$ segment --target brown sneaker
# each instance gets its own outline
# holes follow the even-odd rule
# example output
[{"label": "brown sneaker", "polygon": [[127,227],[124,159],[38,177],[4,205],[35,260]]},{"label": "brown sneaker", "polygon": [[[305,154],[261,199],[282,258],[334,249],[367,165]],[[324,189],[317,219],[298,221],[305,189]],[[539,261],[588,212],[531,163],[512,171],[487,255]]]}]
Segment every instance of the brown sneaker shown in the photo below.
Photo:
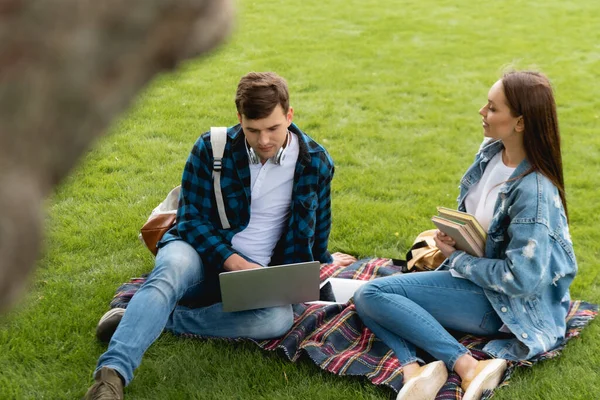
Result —
[{"label": "brown sneaker", "polygon": [[448,377],[448,372],[445,364],[441,361],[436,361],[420,367],[419,372],[405,383],[397,396],[396,400],[431,400],[435,399],[436,395],[446,382]]},{"label": "brown sneaker", "polygon": [[121,320],[125,312],[125,308],[113,308],[104,314],[101,318],[97,326],[96,331],[96,336],[98,340],[104,343],[109,343]]},{"label": "brown sneaker", "polygon": [[95,379],[96,383],[90,387],[83,400],[123,400],[124,397],[123,392],[123,382],[119,374],[114,370],[103,366],[96,374]]},{"label": "brown sneaker", "polygon": [[480,400],[483,391],[494,389],[498,386],[507,367],[507,361],[503,359],[491,359],[479,361],[472,379],[469,380],[465,379],[461,384],[462,389],[464,390],[463,400]]}]

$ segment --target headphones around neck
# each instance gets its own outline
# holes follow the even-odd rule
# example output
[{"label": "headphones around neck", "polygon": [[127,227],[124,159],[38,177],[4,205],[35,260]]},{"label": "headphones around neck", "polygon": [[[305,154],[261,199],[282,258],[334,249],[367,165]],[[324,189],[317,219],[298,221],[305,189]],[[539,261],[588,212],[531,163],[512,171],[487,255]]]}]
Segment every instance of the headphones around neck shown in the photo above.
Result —
[{"label": "headphones around neck", "polygon": [[[285,156],[285,151],[289,144],[291,139],[290,135],[292,135],[288,129],[286,141],[283,146],[279,148],[276,155],[275,155],[269,159],[276,165],[281,165],[284,160]],[[258,155],[257,156],[252,147],[248,143],[245,139],[245,143],[249,161],[250,164],[260,164],[260,159]]]}]

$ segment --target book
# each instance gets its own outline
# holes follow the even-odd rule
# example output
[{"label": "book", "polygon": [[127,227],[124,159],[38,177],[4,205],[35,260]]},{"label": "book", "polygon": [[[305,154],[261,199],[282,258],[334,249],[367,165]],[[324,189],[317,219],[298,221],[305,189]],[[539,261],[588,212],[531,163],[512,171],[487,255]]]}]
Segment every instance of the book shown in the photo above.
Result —
[{"label": "book", "polygon": [[467,229],[466,225],[450,220],[437,216],[432,217],[432,221],[438,229],[452,238],[455,242],[455,248],[458,250],[462,250],[468,253],[480,257],[484,256],[483,250],[471,236]]},{"label": "book", "polygon": [[308,302],[308,304],[320,304],[324,305],[337,304],[345,304],[352,298],[355,292],[359,287],[368,282],[364,280],[359,280],[339,278],[329,278],[320,284],[320,299],[317,301]]},{"label": "book", "polygon": [[473,215],[463,212],[442,207],[438,207],[438,215],[432,217],[432,221],[438,229],[452,238],[456,243],[455,248],[461,250],[478,257],[483,257],[485,253],[485,243],[487,235],[481,225]]},{"label": "book", "polygon": [[441,219],[447,223],[451,223],[461,225],[459,226],[464,226],[464,230],[466,234],[468,239],[476,244],[480,249],[484,249],[485,245],[485,241],[486,237],[481,235],[479,231],[470,224],[464,221],[457,218],[450,218],[442,216],[435,217]]},{"label": "book", "polygon": [[474,216],[468,213],[440,206],[437,209],[439,215],[448,219],[454,219],[465,222],[470,226],[477,232],[479,236],[483,238],[484,244],[487,237],[487,233],[481,225]]}]

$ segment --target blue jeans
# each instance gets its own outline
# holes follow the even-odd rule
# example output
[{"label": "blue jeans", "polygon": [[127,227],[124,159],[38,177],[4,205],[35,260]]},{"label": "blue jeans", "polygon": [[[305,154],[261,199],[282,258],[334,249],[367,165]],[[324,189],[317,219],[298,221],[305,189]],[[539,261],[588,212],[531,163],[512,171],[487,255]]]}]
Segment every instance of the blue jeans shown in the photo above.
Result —
[{"label": "blue jeans", "polygon": [[100,357],[95,373],[102,367],[108,367],[117,371],[124,378],[126,386],[133,378],[133,371],[140,365],[142,356],[150,345],[157,339],[165,328],[177,334],[188,333],[207,336],[235,338],[245,337],[259,340],[283,336],[293,325],[293,313],[291,305],[238,312],[223,312],[221,303],[202,308],[192,308],[176,305],[181,298],[192,299],[214,289],[204,282],[204,270],[201,259],[193,247],[183,241],[171,241],[160,249],[157,255],[154,268],[147,280],[130,301],[121,321],[109,344],[108,350]]},{"label": "blue jeans", "polygon": [[402,365],[420,361],[416,355],[415,346],[426,351],[435,358],[444,362],[449,370],[453,370],[455,362],[463,355],[469,353],[468,349],[458,342],[445,328],[481,335],[497,334],[503,323],[487,299],[482,288],[468,280],[454,277],[447,271],[433,271],[406,274],[376,279],[360,287],[354,297],[356,309],[364,324],[380,339],[392,349]]}]

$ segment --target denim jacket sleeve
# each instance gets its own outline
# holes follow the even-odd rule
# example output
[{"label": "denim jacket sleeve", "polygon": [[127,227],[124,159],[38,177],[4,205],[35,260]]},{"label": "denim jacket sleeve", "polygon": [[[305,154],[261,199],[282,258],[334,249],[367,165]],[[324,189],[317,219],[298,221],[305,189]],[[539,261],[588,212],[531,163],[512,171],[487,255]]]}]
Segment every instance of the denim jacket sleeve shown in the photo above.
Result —
[{"label": "denim jacket sleeve", "polygon": [[201,256],[209,268],[221,269],[225,260],[235,252],[212,222],[210,218],[215,207],[212,203],[213,184],[211,172],[209,167],[212,163],[212,157],[201,137],[194,146],[189,156],[184,169],[178,210],[176,227],[179,235],[182,239],[194,247]]},{"label": "denim jacket sleeve", "polygon": [[547,225],[541,222],[547,218],[532,218],[531,204],[517,200],[508,208],[509,226],[504,240],[508,240],[502,259],[480,258],[474,257],[462,251],[456,251],[449,257],[449,266],[471,281],[484,288],[513,297],[524,297],[539,292],[539,288],[550,284],[552,280],[552,273],[549,269],[551,253],[553,249],[551,233]]}]

